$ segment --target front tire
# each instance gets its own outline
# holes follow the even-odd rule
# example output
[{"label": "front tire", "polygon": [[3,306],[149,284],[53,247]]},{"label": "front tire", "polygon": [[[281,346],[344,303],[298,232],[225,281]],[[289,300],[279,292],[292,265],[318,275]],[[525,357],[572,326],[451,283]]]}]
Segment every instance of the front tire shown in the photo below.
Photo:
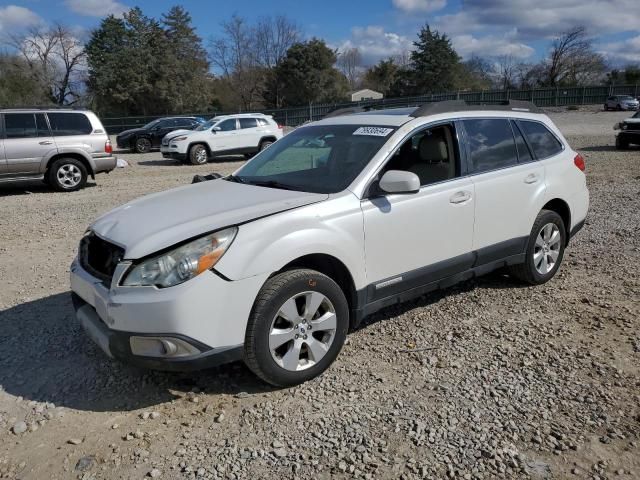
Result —
[{"label": "front tire", "polygon": [[520,264],[509,267],[509,273],[520,280],[533,285],[539,285],[547,282],[556,274],[561,264],[566,244],[566,231],[564,223],[560,215],[553,211],[543,209],[536,218],[529,237],[525,254],[525,262]]},{"label": "front tire", "polygon": [[152,145],[151,141],[147,138],[138,138],[135,142],[134,149],[136,153],[142,154],[147,153],[151,151]]},{"label": "front tire", "polygon": [[191,147],[189,151],[189,159],[192,165],[205,165],[208,161],[208,154],[207,150],[205,146],[201,144],[198,144]]},{"label": "front tire", "polygon": [[335,359],[343,346],[349,325],[349,307],[343,291],[331,278],[314,270],[298,269],[278,274],[267,281],[256,298],[247,327],[245,341],[245,362],[256,375],[269,384],[280,387],[293,386],[307,381],[323,373]]},{"label": "front tire", "polygon": [[620,150],[624,150],[629,148],[629,143],[623,140],[621,140],[619,136],[617,137],[616,138],[616,149]]},{"label": "front tire", "polygon": [[78,190],[84,187],[87,181],[88,174],[86,168],[82,162],[74,158],[61,158],[53,162],[49,168],[47,174],[47,183],[55,189],[59,191],[69,192]]}]

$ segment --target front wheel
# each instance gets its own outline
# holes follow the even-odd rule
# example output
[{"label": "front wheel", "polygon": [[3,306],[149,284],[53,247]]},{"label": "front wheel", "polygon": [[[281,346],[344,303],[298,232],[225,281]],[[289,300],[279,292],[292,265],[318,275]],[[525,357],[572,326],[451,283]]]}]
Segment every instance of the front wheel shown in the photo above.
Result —
[{"label": "front wheel", "polygon": [[556,212],[548,210],[542,210],[538,215],[534,224],[528,240],[524,263],[512,266],[508,269],[510,274],[527,283],[534,285],[546,283],[556,274],[562,262],[566,241],[566,230],[563,220]]},{"label": "front wheel", "polygon": [[620,136],[619,136],[617,137],[616,138],[616,149],[620,150],[624,150],[628,148],[629,147],[629,143],[625,141],[620,139]]},{"label": "front wheel", "polygon": [[256,375],[268,383],[281,387],[297,385],[313,378],[324,372],[335,359],[343,346],[349,325],[349,307],[343,291],[332,279],[316,271],[304,269],[282,272],[268,280],[257,296],[248,322],[245,340],[245,362]]},{"label": "front wheel", "polygon": [[203,145],[199,144],[192,147],[189,152],[189,159],[192,164],[197,165],[202,165],[207,163],[208,159],[208,154],[207,150]]}]

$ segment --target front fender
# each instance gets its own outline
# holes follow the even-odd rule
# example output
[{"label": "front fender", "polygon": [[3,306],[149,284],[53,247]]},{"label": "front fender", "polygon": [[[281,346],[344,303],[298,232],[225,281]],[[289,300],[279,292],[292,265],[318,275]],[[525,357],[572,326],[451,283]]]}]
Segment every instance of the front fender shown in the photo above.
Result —
[{"label": "front fender", "polygon": [[267,273],[271,274],[280,270],[292,261],[304,256],[314,254],[323,254],[331,256],[342,262],[348,269],[354,281],[356,289],[364,287],[366,283],[363,219],[360,203],[351,192],[343,196],[263,218],[240,226],[236,239],[215,268],[220,273],[233,281]]}]

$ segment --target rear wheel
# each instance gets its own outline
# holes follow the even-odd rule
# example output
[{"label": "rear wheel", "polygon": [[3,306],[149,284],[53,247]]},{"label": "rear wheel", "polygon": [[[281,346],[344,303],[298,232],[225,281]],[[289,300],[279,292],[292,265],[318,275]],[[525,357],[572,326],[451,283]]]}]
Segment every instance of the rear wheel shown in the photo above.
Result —
[{"label": "rear wheel", "polygon": [[79,160],[72,158],[62,158],[53,162],[47,173],[47,183],[57,190],[69,192],[78,190],[86,184],[88,175],[86,167]]},{"label": "rear wheel", "polygon": [[304,269],[299,269],[281,273],[268,280],[256,298],[247,327],[245,342],[245,362],[254,373],[266,382],[276,386],[290,386],[300,384],[321,374],[334,361],[341,349],[345,340],[349,323],[349,309],[344,293],[332,279],[316,271]]},{"label": "rear wheel", "polygon": [[208,163],[208,154],[207,150],[205,146],[201,144],[196,145],[192,146],[189,152],[189,159],[192,164],[197,165],[202,165]]},{"label": "rear wheel", "polygon": [[272,140],[262,140],[259,146],[259,151],[263,151],[274,143]]},{"label": "rear wheel", "polygon": [[150,152],[152,146],[151,141],[147,138],[138,138],[135,143],[134,149],[136,152],[141,154]]},{"label": "rear wheel", "polygon": [[509,267],[509,273],[522,281],[535,285],[546,283],[556,274],[562,262],[566,241],[566,230],[563,220],[556,212],[548,210],[542,210],[538,215],[534,224],[528,240],[524,263]]}]

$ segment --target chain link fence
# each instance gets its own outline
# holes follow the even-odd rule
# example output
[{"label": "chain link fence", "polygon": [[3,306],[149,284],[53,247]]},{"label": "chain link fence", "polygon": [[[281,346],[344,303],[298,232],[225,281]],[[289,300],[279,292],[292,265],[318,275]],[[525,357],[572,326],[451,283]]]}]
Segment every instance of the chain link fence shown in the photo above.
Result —
[{"label": "chain link fence", "polygon": [[[290,127],[296,127],[306,122],[319,120],[330,112],[339,108],[374,105],[384,108],[419,106],[426,103],[447,100],[464,100],[474,103],[496,103],[511,99],[530,101],[540,107],[554,107],[603,104],[608,97],[614,95],[631,95],[636,98],[640,93],[639,85],[620,85],[618,86],[593,86],[558,88],[545,88],[521,90],[487,90],[471,92],[463,91],[407,97],[387,98],[380,100],[368,100],[357,102],[351,102],[324,104],[278,109],[262,109],[252,110],[251,113],[263,113],[272,116],[279,124]],[[102,117],[102,121],[109,134],[117,134],[128,129],[140,127],[161,116]],[[207,118],[217,115],[243,113],[237,111],[233,112],[200,113],[184,114],[184,116],[196,116]]]}]

